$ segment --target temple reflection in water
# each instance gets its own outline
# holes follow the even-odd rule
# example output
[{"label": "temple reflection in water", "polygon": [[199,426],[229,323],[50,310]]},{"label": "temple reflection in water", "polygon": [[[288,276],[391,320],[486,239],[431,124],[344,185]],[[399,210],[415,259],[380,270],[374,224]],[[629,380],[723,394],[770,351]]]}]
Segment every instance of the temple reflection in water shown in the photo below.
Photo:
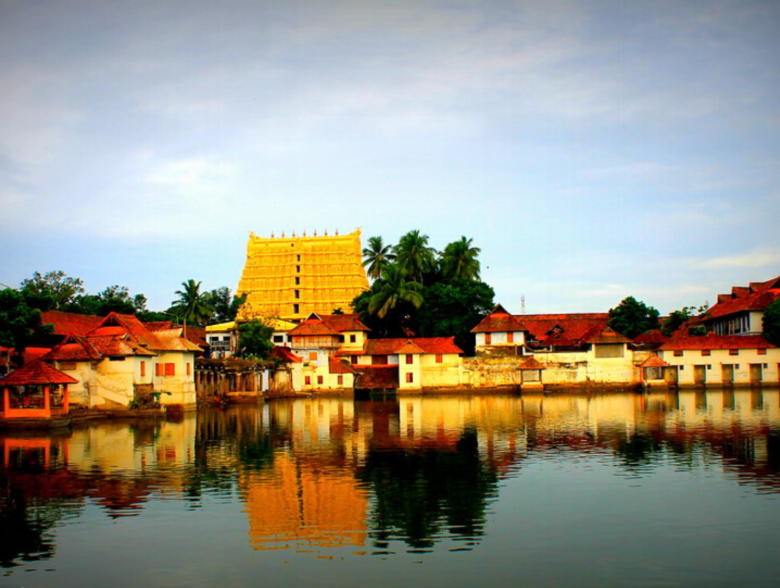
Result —
[{"label": "temple reflection in water", "polygon": [[5,431],[0,437],[2,509],[0,513],[0,565],[7,567],[56,556],[57,527],[81,516],[89,505],[110,517],[143,516],[151,501],[175,500],[194,510],[215,499],[240,503],[246,525],[240,532],[254,550],[349,550],[351,554],[389,553],[400,544],[424,553],[445,544],[449,550],[472,549],[489,534],[488,522],[492,507],[500,498],[501,481],[519,476],[529,463],[562,455],[578,458],[595,455],[606,457],[614,471],[652,477],[654,469],[671,460],[677,468],[695,470],[704,463],[763,493],[780,491],[780,397],[777,390],[759,389],[714,390],[673,393],[533,396],[489,395],[404,396],[393,400],[357,401],[334,398],[287,400],[188,414],[172,421],[106,422],[58,433],[37,434]]}]

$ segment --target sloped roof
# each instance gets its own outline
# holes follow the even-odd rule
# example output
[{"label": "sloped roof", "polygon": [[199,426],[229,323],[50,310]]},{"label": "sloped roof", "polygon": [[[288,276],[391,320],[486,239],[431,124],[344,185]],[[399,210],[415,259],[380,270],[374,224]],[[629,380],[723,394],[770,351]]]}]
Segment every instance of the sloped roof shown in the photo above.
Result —
[{"label": "sloped roof", "polygon": [[172,351],[188,351],[199,352],[203,351],[202,348],[182,336],[182,330],[180,327],[161,331],[157,331],[155,334],[163,345],[165,350]]},{"label": "sloped roof", "polygon": [[546,339],[557,326],[562,336],[573,341],[579,341],[589,332],[593,331],[595,327],[605,328],[610,319],[609,313],[578,313],[576,314],[556,314],[522,315],[521,319],[527,330],[535,339],[542,341]]},{"label": "sloped roof", "polygon": [[292,337],[299,336],[339,336],[339,333],[326,324],[324,321],[310,317],[290,331],[289,331],[288,336]]},{"label": "sloped roof", "polygon": [[764,310],[768,306],[780,296],[780,276],[764,282],[754,282],[746,287],[733,287],[731,294],[722,294],[718,296],[718,302],[706,311],[710,319],[718,318],[741,312]]},{"label": "sloped roof", "polygon": [[285,346],[274,346],[269,353],[269,357],[278,359],[284,362],[289,363],[300,363],[304,360],[299,356],[294,354],[290,348]]},{"label": "sloped roof", "polygon": [[39,359],[37,359],[25,364],[4,377],[0,378],[0,386],[40,385],[45,384],[74,384],[79,382],[70,376],[50,366]]},{"label": "sloped roof", "polygon": [[60,335],[66,335],[73,334],[83,336],[100,325],[105,318],[93,315],[87,315],[57,311],[46,311],[42,313],[42,324],[52,324],[54,327],[54,333]]},{"label": "sloped roof", "polygon": [[216,332],[221,332],[233,330],[237,327],[236,321],[230,321],[206,326],[205,329],[207,333]]},{"label": "sloped roof", "polygon": [[126,334],[137,344],[152,350],[165,350],[166,346],[153,332],[148,329],[133,315],[125,315],[112,312],[104,318],[99,326],[87,333],[88,336],[114,336]]},{"label": "sloped roof", "polygon": [[86,337],[82,337],[74,335],[69,335],[63,342],[56,346],[43,356],[44,360],[73,361],[98,361],[103,357],[91,340]]},{"label": "sloped roof", "polygon": [[518,366],[517,370],[541,370],[546,369],[547,366],[538,361],[535,357],[531,356],[525,360]]},{"label": "sloped roof", "polygon": [[470,331],[474,333],[484,332],[486,333],[499,332],[518,332],[527,330],[523,323],[516,317],[510,314],[499,304]]},{"label": "sloped roof", "polygon": [[395,365],[379,365],[375,366],[358,366],[359,373],[355,381],[355,388],[360,389],[393,389],[398,388],[398,367]]},{"label": "sloped roof", "polygon": [[652,355],[642,362],[639,367],[643,368],[648,367],[667,367],[671,364],[669,364],[656,355]]},{"label": "sloped roof", "polygon": [[724,349],[763,349],[776,348],[776,346],[769,342],[761,335],[717,335],[713,333],[709,333],[704,336],[690,336],[686,334],[675,336],[661,346],[659,349],[664,350],[692,350],[707,349],[711,350]]},{"label": "sloped roof", "polygon": [[584,335],[582,341],[587,343],[596,344],[609,344],[630,343],[632,340],[624,336],[611,328],[607,326],[603,328],[596,327]]},{"label": "sloped roof", "polygon": [[340,333],[347,331],[370,331],[370,329],[363,324],[360,319],[360,315],[356,313],[350,314],[340,314],[318,315],[321,319],[335,331]]},{"label": "sloped roof", "polygon": [[667,341],[670,338],[661,333],[660,329],[655,329],[645,333],[641,334],[634,338],[633,342],[637,344],[661,344]]},{"label": "sloped roof", "polygon": [[328,357],[329,363],[329,374],[353,374],[357,373],[348,363],[335,357],[330,356]]},{"label": "sloped roof", "polygon": [[363,353],[365,355],[394,355],[400,353],[407,353],[412,354],[416,353],[435,354],[461,354],[464,352],[454,343],[454,337],[448,337],[446,338],[407,338],[385,339],[373,339],[367,341]]}]

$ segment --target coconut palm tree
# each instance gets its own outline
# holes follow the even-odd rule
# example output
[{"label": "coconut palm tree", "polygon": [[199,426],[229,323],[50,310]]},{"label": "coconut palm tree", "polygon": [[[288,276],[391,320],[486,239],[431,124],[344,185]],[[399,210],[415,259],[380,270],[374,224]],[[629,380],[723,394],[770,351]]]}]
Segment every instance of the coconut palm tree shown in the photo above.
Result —
[{"label": "coconut palm tree", "polygon": [[204,325],[210,321],[214,314],[214,309],[207,301],[207,295],[200,293],[201,283],[191,279],[186,282],[182,282],[183,290],[178,290],[174,293],[179,297],[172,305],[170,311],[183,319],[190,324]]},{"label": "coconut palm tree", "polygon": [[460,240],[451,243],[446,246],[442,254],[441,259],[442,274],[445,280],[453,281],[458,280],[480,280],[480,261],[477,259],[480,252],[480,248],[472,246],[472,240],[462,236]]},{"label": "coconut palm tree", "polygon": [[368,246],[361,251],[364,259],[362,266],[367,267],[367,275],[373,280],[379,279],[384,268],[394,261],[396,257],[392,250],[392,246],[384,244],[381,236],[373,236],[368,239]]},{"label": "coconut palm tree", "polygon": [[406,271],[400,266],[393,264],[385,267],[382,274],[380,286],[377,292],[370,297],[368,308],[368,313],[377,315],[381,320],[400,303],[405,302],[412,304],[415,308],[419,308],[423,302],[421,291],[422,287],[419,283],[408,279]]},{"label": "coconut palm tree", "polygon": [[426,235],[421,235],[419,230],[412,230],[400,238],[398,245],[393,249],[396,256],[396,262],[400,267],[406,271],[410,279],[422,284],[424,274],[435,269],[436,261],[436,253],[434,248],[428,246],[428,241],[429,237]]}]

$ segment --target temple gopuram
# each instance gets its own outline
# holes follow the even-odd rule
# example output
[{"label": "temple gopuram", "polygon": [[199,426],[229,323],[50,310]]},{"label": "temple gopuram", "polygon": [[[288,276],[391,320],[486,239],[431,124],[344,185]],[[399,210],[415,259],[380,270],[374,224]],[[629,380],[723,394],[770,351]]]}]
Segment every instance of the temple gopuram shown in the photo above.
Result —
[{"label": "temple gopuram", "polygon": [[354,298],[369,287],[363,263],[359,229],[347,235],[321,236],[297,236],[262,238],[251,233],[247,247],[247,259],[237,290],[238,295],[246,293],[248,298],[239,313],[239,320],[250,320],[254,318],[278,318],[297,323],[315,312],[329,314],[340,308],[346,313],[351,312],[351,303]]}]

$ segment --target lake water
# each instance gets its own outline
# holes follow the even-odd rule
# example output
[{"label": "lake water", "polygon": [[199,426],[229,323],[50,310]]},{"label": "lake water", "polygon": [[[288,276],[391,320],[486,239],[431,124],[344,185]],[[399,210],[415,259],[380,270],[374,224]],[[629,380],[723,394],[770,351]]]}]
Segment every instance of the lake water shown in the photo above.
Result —
[{"label": "lake water", "polygon": [[372,588],[406,586],[444,587],[563,586],[778,586],[780,572],[780,393],[767,389],[753,390],[575,396],[456,395],[361,401],[327,398],[271,401],[263,405],[202,410],[173,421],[101,422],[54,434],[0,433],[0,588],[327,586]]}]

